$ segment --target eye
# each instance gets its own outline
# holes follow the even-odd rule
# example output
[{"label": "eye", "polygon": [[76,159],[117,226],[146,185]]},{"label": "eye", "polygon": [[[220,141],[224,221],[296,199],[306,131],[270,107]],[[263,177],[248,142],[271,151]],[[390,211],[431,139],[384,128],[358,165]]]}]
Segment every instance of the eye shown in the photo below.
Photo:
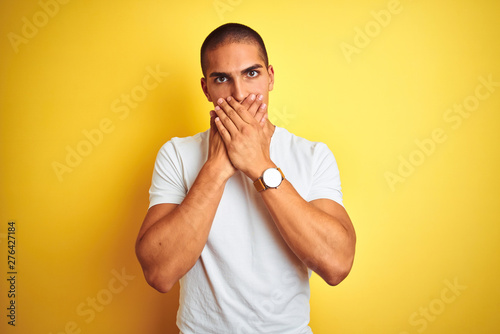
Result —
[{"label": "eye", "polygon": [[253,78],[254,77],[258,76],[259,72],[255,70],[252,70],[248,72],[248,76]]},{"label": "eye", "polygon": [[219,77],[215,78],[215,82],[218,83],[223,83],[227,81],[229,79],[226,77],[220,76],[222,77]]}]

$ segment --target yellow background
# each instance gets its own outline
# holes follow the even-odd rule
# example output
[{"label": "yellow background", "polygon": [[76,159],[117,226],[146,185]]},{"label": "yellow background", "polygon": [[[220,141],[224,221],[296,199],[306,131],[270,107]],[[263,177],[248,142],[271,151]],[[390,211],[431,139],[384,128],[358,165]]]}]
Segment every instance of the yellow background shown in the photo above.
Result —
[{"label": "yellow background", "polygon": [[[338,160],[346,207],[356,227],[358,240],[355,264],[349,277],[337,287],[330,287],[315,275],[312,279],[311,326],[315,333],[413,334],[418,333],[498,333],[500,326],[499,250],[500,232],[498,213],[499,198],[500,86],[483,87],[479,78],[500,82],[500,3],[496,1],[457,1],[401,0],[399,4],[388,1],[252,1],[246,0],[194,1],[75,1],[50,7],[52,16],[45,14],[39,2],[23,0],[0,3],[0,91],[1,277],[7,277],[7,222],[17,221],[17,327],[7,326],[7,280],[1,279],[1,333],[175,333],[178,287],[164,296],[147,286],[134,253],[135,238],[148,205],[148,192],[154,160],[160,146],[172,137],[192,135],[208,128],[210,106],[200,88],[199,48],[207,33],[225,22],[241,22],[254,28],[264,37],[276,75],[275,88],[270,97],[270,119],[298,135],[328,144]],[[112,127],[71,172],[56,176],[54,162],[66,164],[67,147],[85,146],[83,131],[96,129],[106,118]],[[169,72],[125,118],[114,112],[111,104],[125,94],[138,93],[149,68]],[[452,106],[475,102],[476,87],[484,97],[467,118],[447,113]],[[446,139],[422,155],[415,141],[428,143],[434,129],[441,129]],[[373,13],[393,8],[396,12],[379,25]],[[91,320],[89,300],[105,301]],[[402,168],[405,175],[392,184],[386,178]],[[400,165],[411,158],[418,166],[405,172]],[[358,35],[360,30],[370,29],[369,44]],[[38,23],[37,33],[23,27],[27,21]],[[357,46],[357,52],[347,56],[341,46]],[[127,275],[126,283],[115,280],[116,271]],[[12,42],[13,34],[26,39],[18,44]],[[460,285],[454,293],[447,285]]]}]

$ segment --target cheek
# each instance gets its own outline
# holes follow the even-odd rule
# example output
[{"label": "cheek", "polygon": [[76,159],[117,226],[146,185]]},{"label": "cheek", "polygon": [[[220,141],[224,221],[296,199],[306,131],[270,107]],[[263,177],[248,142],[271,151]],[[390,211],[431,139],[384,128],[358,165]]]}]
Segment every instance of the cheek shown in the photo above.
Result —
[{"label": "cheek", "polygon": [[208,91],[211,97],[214,104],[216,104],[216,102],[220,97],[225,98],[230,95],[229,94],[228,89],[224,87],[224,85],[217,86],[215,85],[211,85],[213,86],[209,87]]},{"label": "cheek", "polygon": [[261,94],[264,96],[263,102],[267,104],[268,104],[269,91],[268,88],[268,83],[267,81],[263,82],[265,81],[261,82],[258,83],[260,84],[256,87],[256,93]]},{"label": "cheek", "polygon": [[266,82],[263,80],[258,80],[260,81],[250,82],[249,83],[247,87],[247,90],[249,93],[260,94],[264,95],[264,98],[266,98],[268,94],[268,87],[267,82]]}]

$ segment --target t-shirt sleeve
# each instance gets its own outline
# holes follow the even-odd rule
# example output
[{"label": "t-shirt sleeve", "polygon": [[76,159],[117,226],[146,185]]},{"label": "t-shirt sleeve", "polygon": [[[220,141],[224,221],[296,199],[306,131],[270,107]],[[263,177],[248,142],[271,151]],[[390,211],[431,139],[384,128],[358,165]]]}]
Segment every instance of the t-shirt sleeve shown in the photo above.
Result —
[{"label": "t-shirt sleeve", "polygon": [[343,196],[341,190],[341,185],[339,171],[335,157],[326,144],[318,143],[315,148],[313,167],[313,180],[311,188],[306,200],[311,201],[317,199],[331,199],[343,206]]},{"label": "t-shirt sleeve", "polygon": [[149,197],[150,201],[149,208],[158,204],[165,203],[180,204],[186,196],[187,189],[183,180],[183,173],[181,159],[172,142],[170,141],[163,145],[158,154],[155,163],[152,179],[152,183],[149,192],[150,196]]}]

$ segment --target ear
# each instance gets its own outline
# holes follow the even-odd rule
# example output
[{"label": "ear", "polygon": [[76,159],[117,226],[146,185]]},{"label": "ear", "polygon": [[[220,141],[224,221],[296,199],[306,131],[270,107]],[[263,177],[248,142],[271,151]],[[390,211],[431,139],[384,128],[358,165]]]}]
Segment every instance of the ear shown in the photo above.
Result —
[{"label": "ear", "polygon": [[273,90],[274,82],[274,69],[272,65],[269,65],[268,68],[269,81],[268,90],[271,91]]},{"label": "ear", "polygon": [[207,98],[209,102],[213,102],[211,97],[209,93],[208,92],[207,83],[205,78],[203,76],[201,79],[201,83],[202,89]]}]

